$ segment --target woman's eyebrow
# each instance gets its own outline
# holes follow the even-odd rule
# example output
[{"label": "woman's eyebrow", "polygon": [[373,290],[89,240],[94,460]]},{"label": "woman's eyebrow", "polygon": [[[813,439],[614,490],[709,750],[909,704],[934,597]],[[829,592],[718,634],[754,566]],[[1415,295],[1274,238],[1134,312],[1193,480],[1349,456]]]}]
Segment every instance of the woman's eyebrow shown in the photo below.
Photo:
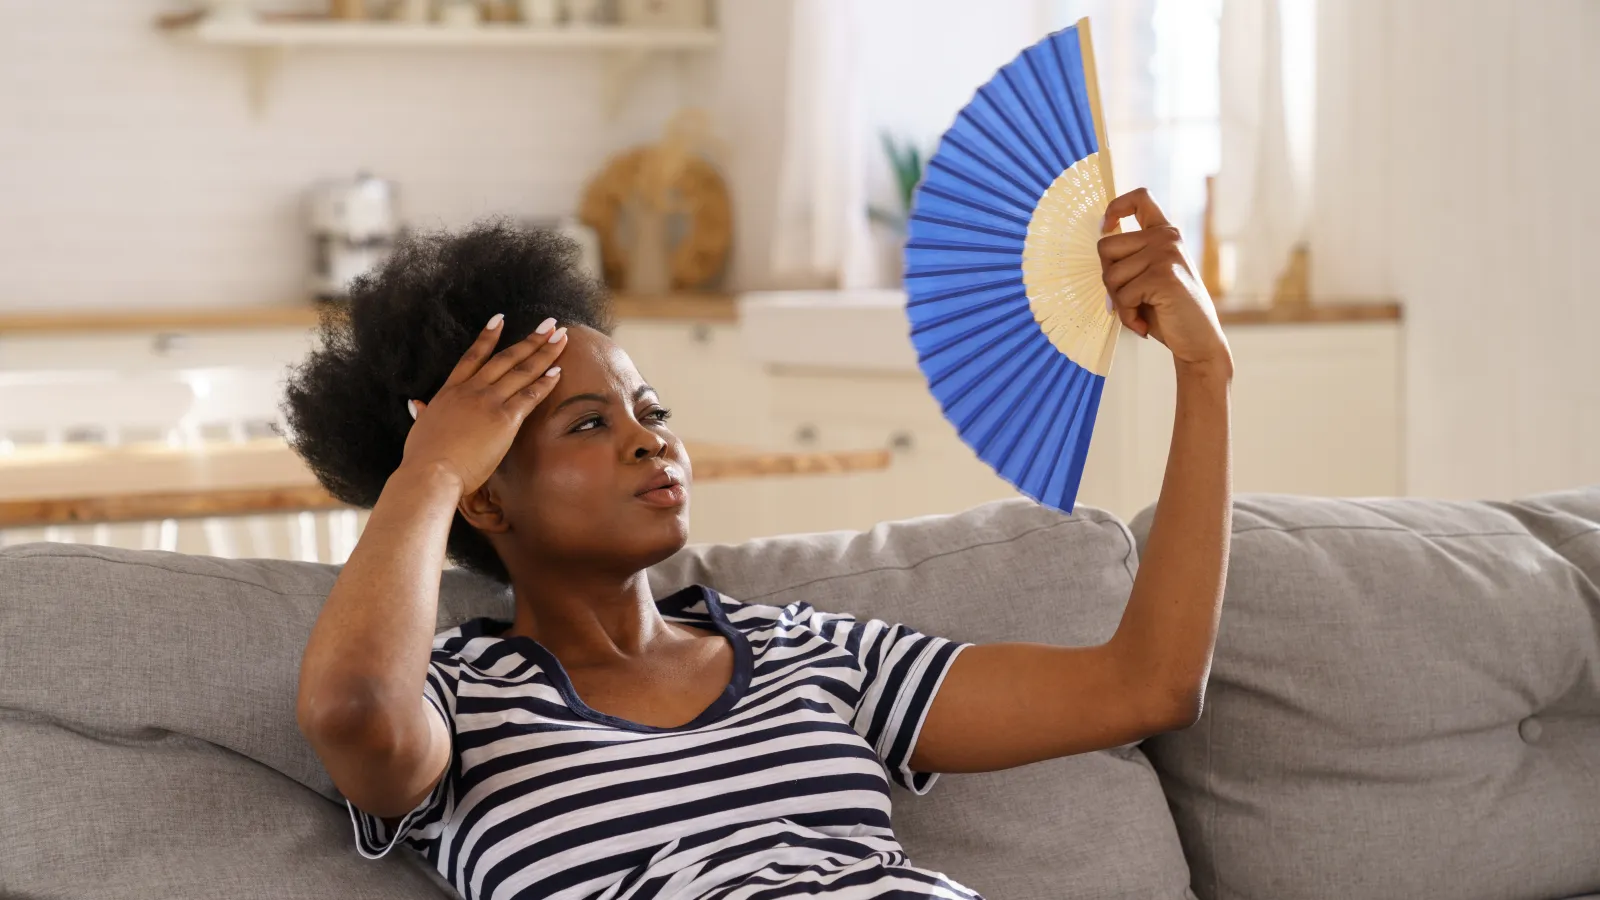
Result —
[{"label": "woman's eyebrow", "polygon": [[[609,402],[610,398],[604,395],[592,393],[583,393],[574,395],[560,402],[551,412],[556,412],[571,404],[586,401],[593,401],[603,403]],[[636,402],[647,393],[655,393],[655,389],[647,384],[642,384],[634,393],[632,401]]]}]

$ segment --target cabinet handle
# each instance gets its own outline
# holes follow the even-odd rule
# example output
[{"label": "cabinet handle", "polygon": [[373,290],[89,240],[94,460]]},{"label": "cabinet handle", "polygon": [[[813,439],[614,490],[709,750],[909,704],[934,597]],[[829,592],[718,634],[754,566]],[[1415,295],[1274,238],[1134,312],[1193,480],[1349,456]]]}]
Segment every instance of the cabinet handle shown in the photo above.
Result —
[{"label": "cabinet handle", "polygon": [[162,332],[156,335],[152,343],[152,349],[157,355],[168,356],[175,352],[182,351],[188,347],[190,340],[188,335],[181,333]]},{"label": "cabinet handle", "polygon": [[807,424],[801,426],[796,430],[795,439],[798,443],[808,445],[816,443],[818,436],[818,429],[813,425]]},{"label": "cabinet handle", "polygon": [[915,443],[913,433],[906,431],[898,431],[891,434],[889,441],[890,448],[897,451],[908,451],[913,448]]},{"label": "cabinet handle", "polygon": [[711,328],[707,325],[702,323],[696,323],[691,330],[691,338],[694,343],[703,344],[707,344],[711,342],[712,336]]}]

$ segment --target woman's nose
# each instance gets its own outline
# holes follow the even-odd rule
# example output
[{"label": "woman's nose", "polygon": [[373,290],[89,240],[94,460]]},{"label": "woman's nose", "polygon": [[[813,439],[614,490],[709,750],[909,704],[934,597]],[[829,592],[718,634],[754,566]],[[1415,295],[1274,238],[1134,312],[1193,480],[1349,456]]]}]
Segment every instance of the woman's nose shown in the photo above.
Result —
[{"label": "woman's nose", "polygon": [[664,438],[654,432],[646,431],[643,440],[635,449],[634,454],[636,459],[641,459],[651,456],[659,455],[666,447],[667,443]]}]

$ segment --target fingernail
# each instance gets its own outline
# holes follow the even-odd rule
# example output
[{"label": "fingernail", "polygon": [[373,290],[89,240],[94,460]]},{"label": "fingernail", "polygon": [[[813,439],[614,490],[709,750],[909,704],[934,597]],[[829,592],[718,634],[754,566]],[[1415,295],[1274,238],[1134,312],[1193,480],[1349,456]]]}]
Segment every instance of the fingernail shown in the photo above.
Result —
[{"label": "fingernail", "polygon": [[1107,314],[1114,314],[1114,310],[1111,298],[1108,293],[1105,298],[1105,305]]},{"label": "fingernail", "polygon": [[546,377],[553,377],[558,376],[561,370],[559,366],[552,366],[544,373]]},{"label": "fingernail", "polygon": [[417,411],[415,401],[408,399],[407,404],[411,417],[415,420],[417,417]]},{"label": "fingernail", "polygon": [[535,333],[540,334],[544,334],[550,331],[555,326],[556,320],[553,318],[547,318],[536,327]]},{"label": "fingernail", "polygon": [[487,325],[487,330],[492,330],[498,327],[503,320],[503,314],[495,314],[489,321]]},{"label": "fingernail", "polygon": [[559,342],[565,338],[567,331],[567,327],[562,327],[553,332],[549,338],[547,343],[555,343]]}]

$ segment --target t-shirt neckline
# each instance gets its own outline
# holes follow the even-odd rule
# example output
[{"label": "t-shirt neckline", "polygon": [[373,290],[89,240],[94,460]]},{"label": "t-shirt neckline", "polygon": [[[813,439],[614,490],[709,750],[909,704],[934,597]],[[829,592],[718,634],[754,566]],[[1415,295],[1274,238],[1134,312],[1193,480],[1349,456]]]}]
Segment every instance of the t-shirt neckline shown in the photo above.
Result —
[{"label": "t-shirt neckline", "polygon": [[490,638],[507,643],[527,659],[538,664],[573,712],[585,719],[614,728],[641,733],[671,733],[691,731],[716,722],[729,713],[748,690],[753,669],[753,652],[746,635],[732,625],[719,601],[718,592],[701,585],[691,585],[655,602],[669,619],[671,609],[693,606],[696,599],[703,601],[716,630],[730,642],[734,652],[734,670],[729,682],[715,700],[695,718],[681,726],[663,727],[643,724],[592,709],[579,696],[564,667],[553,653],[533,639],[522,635],[501,636],[514,623],[489,617],[481,617],[462,624],[463,634],[469,638]]}]

